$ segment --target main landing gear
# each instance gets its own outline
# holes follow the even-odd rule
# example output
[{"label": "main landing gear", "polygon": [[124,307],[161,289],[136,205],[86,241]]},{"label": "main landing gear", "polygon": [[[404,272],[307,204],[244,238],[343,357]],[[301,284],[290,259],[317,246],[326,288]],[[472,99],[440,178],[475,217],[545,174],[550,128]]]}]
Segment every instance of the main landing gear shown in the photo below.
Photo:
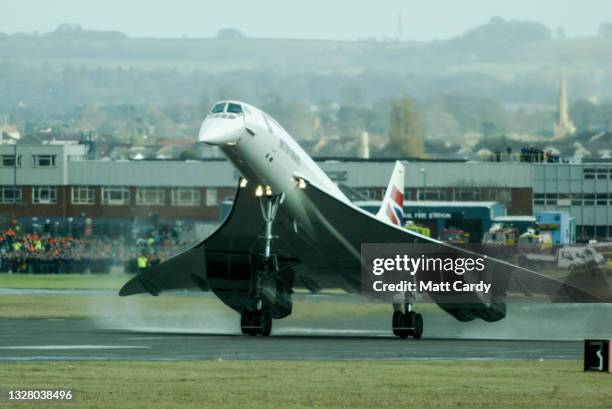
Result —
[{"label": "main landing gear", "polygon": [[268,336],[271,334],[272,326],[272,315],[268,309],[260,309],[258,310],[244,310],[241,315],[241,329],[243,334],[253,336],[259,334],[263,336]]},{"label": "main landing gear", "polygon": [[264,252],[258,255],[254,273],[251,282],[251,292],[254,302],[254,308],[248,308],[242,311],[241,316],[241,330],[243,334],[253,336],[257,335],[268,336],[271,334],[272,326],[272,315],[269,309],[265,308],[262,293],[264,282],[268,279],[276,275],[279,271],[278,263],[276,255],[271,252],[271,242],[275,237],[272,233],[272,229],[278,208],[284,199],[284,194],[276,195],[268,195],[266,191],[266,195],[259,195],[261,209],[263,218],[265,222],[264,233],[260,237],[264,243]]},{"label": "main landing gear", "polygon": [[407,338],[410,336],[416,339],[421,339],[423,332],[423,319],[422,315],[417,313],[412,310],[412,302],[407,302],[403,304],[394,304],[394,311],[392,319],[392,324],[393,334],[403,339]]}]

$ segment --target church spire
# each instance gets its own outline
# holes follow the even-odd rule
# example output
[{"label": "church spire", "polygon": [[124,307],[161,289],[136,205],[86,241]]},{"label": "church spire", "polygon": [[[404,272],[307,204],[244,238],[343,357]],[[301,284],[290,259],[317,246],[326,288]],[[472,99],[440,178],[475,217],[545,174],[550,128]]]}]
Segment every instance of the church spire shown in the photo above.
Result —
[{"label": "church spire", "polygon": [[564,139],[572,135],[577,131],[569,116],[568,100],[567,81],[564,69],[561,76],[560,91],[558,111],[558,121],[555,127],[555,139]]}]

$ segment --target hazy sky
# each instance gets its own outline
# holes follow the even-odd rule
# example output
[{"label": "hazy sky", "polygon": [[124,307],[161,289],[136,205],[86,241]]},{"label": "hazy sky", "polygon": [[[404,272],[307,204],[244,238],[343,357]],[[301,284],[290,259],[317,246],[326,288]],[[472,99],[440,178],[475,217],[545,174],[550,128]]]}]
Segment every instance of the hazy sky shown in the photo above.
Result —
[{"label": "hazy sky", "polygon": [[251,37],[310,38],[350,40],[364,38],[396,37],[398,32],[398,14],[403,15],[403,38],[421,40],[449,38],[462,33],[467,29],[488,21],[491,16],[543,22],[551,28],[563,27],[569,37],[594,35],[602,20],[612,20],[612,1],[606,0],[355,0],[305,0],[301,1],[279,0],[106,0],[102,1],[80,0],[0,0],[2,19],[0,31],[9,33],[18,32],[45,32],[54,30],[59,23],[79,23],[85,28],[105,30],[118,30],[135,37],[212,37],[220,27],[236,27]]}]

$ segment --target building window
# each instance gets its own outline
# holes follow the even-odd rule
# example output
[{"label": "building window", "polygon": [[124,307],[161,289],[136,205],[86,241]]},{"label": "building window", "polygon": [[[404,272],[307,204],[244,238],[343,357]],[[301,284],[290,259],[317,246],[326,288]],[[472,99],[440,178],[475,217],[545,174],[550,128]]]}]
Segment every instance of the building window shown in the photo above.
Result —
[{"label": "building window", "polygon": [[594,206],[595,204],[594,199],[595,201],[595,194],[587,193],[588,194],[583,194],[584,201],[584,205],[587,206]]},{"label": "building window", "polygon": [[533,196],[533,204],[539,206],[544,206],[545,204],[545,197],[546,197],[544,193],[534,193]]},{"label": "building window", "polygon": [[22,203],[22,192],[21,188],[2,186],[4,187],[0,187],[0,203],[5,204]]},{"label": "building window", "polygon": [[72,204],[81,205],[86,205],[95,204],[95,191],[93,187],[83,186],[72,187]]},{"label": "building window", "polygon": [[461,201],[476,201],[481,200],[482,193],[480,189],[476,188],[456,188],[455,191],[455,196],[454,200]]},{"label": "building window", "polygon": [[57,204],[57,191],[56,187],[50,186],[34,186],[32,189],[32,202],[35,204]]},{"label": "building window", "polygon": [[206,206],[214,206],[218,205],[218,190],[215,188],[207,188],[206,191]]},{"label": "building window", "polygon": [[176,188],[172,190],[171,202],[173,206],[198,206],[200,203],[200,190],[195,188]]},{"label": "building window", "polygon": [[596,194],[596,205],[601,206],[607,206],[607,204],[608,194],[604,193],[598,193],[600,194]]},{"label": "building window", "polygon": [[438,201],[449,200],[448,195],[446,189],[432,188],[427,188],[425,189],[418,189],[417,194],[417,200],[421,201],[426,200]]},{"label": "building window", "polygon": [[378,188],[353,188],[355,197],[357,195],[362,197],[357,198],[357,200],[381,200],[381,193],[380,195],[381,190]]},{"label": "building window", "polygon": [[343,183],[347,182],[348,178],[348,172],[346,171],[329,171],[327,172],[326,172],[329,178],[336,183]]},{"label": "building window", "polygon": [[9,155],[2,155],[1,158],[0,163],[2,167],[21,167],[21,155],[17,155],[17,160],[15,163],[15,155],[11,154]]},{"label": "building window", "polygon": [[33,166],[36,167],[55,167],[56,165],[56,155],[33,155]]},{"label": "building window", "polygon": [[512,197],[510,189],[504,188],[493,187],[491,188],[482,188],[479,195],[477,200],[486,201],[494,201],[499,202],[507,206],[509,206],[511,202],[511,197]]},{"label": "building window", "polygon": [[595,177],[596,169],[592,168],[585,168],[584,170],[583,168],[583,173],[584,179],[595,179]]},{"label": "building window", "polygon": [[549,206],[555,206],[559,203],[558,202],[559,197],[557,193],[547,193],[545,194],[546,202],[545,204]]},{"label": "building window", "polygon": [[130,190],[126,187],[103,187],[102,190],[102,204],[111,205],[128,205],[130,201]]},{"label": "building window", "polygon": [[165,192],[163,188],[137,188],[136,205],[165,205]]}]

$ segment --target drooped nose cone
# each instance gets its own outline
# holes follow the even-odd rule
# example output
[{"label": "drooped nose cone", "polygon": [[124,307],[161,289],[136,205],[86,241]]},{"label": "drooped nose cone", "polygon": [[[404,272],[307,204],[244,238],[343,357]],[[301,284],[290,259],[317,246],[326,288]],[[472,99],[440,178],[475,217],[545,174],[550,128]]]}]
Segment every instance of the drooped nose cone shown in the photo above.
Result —
[{"label": "drooped nose cone", "polygon": [[230,119],[224,118],[206,118],[203,122],[199,132],[199,141],[213,145],[219,145],[235,143],[238,139],[244,130],[244,122],[239,118]]}]

